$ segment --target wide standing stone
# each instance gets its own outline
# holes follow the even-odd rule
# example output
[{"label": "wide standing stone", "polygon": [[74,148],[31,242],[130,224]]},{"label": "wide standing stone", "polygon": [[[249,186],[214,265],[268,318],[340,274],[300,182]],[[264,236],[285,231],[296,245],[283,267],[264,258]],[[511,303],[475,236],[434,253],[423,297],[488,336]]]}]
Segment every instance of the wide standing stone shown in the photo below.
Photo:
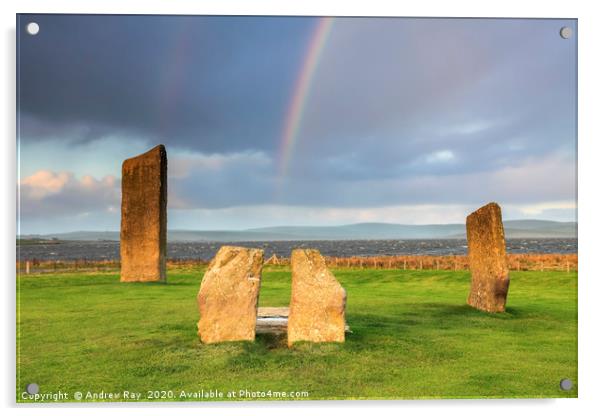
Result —
[{"label": "wide standing stone", "polygon": [[166,277],[167,191],[167,160],[166,151],[164,145],[159,145],[143,154],[126,160],[122,164],[122,184],[120,251],[121,259],[121,282],[129,282],[165,281]]},{"label": "wide standing stone", "polygon": [[501,209],[497,203],[490,203],[475,211],[467,217],[466,223],[469,263],[472,276],[471,290],[468,299],[468,304],[478,309],[489,312],[504,312],[509,285],[509,274],[507,264],[504,231],[502,220]]},{"label": "wide standing stone", "polygon": [[263,261],[263,250],[240,247],[222,246],[209,265],[203,277],[197,299],[200,316],[198,324],[198,335],[203,343],[212,343],[226,341],[254,340],[256,327],[258,297],[260,286]]},{"label": "wide standing stone", "polygon": [[345,342],[345,316],[346,292],[327,267],[324,259],[318,250],[308,249],[294,249],[291,256],[292,282],[291,298],[288,325],[288,345],[290,346],[297,341],[326,342]]}]

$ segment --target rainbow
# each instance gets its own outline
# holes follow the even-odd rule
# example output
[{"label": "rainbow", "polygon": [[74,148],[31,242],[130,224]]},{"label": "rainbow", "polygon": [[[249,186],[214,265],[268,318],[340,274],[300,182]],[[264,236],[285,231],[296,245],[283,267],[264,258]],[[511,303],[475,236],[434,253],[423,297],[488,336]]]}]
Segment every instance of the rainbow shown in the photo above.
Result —
[{"label": "rainbow", "polygon": [[179,101],[186,88],[186,71],[189,66],[189,62],[191,58],[194,47],[194,27],[192,19],[185,19],[178,27],[178,32],[174,33],[172,45],[170,49],[170,54],[165,61],[169,63],[167,68],[160,73],[162,77],[159,84],[160,90],[160,97],[158,101],[160,108],[158,120],[158,125],[161,135],[166,136],[171,123],[173,122],[172,118],[177,114]]},{"label": "rainbow", "polygon": [[286,114],[278,156],[279,176],[281,179],[286,177],[293,149],[297,140],[299,131],[303,117],[304,111],[311,88],[312,81],[322,53],[326,44],[334,22],[333,17],[321,17],[317,23],[310,40],[301,70],[296,80],[293,94]]}]

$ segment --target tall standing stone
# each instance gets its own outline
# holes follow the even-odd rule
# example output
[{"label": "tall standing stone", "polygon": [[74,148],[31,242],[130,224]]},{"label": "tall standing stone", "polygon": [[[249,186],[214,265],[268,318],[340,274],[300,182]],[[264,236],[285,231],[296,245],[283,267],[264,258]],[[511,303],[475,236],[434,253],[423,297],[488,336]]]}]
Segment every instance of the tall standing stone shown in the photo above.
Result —
[{"label": "tall standing stone", "polygon": [[222,246],[210,263],[203,277],[197,299],[200,316],[198,324],[198,335],[203,343],[213,343],[227,341],[255,340],[258,300],[263,262],[263,250],[240,247]]},{"label": "tall standing stone", "polygon": [[324,259],[317,249],[294,249],[291,256],[292,286],[288,325],[288,345],[290,346],[297,341],[326,342],[345,342],[345,318],[346,292],[327,267]]},{"label": "tall standing stone", "polygon": [[501,209],[498,204],[492,202],[480,208],[468,216],[466,222],[469,264],[472,276],[471,290],[468,299],[468,304],[478,309],[489,312],[504,312],[509,285],[509,275],[506,257],[504,230],[502,220]]},{"label": "tall standing stone", "polygon": [[136,282],[165,281],[166,277],[167,191],[167,160],[166,151],[164,145],[158,145],[144,154],[125,160],[122,166],[122,184],[120,249],[121,261],[121,282]]}]

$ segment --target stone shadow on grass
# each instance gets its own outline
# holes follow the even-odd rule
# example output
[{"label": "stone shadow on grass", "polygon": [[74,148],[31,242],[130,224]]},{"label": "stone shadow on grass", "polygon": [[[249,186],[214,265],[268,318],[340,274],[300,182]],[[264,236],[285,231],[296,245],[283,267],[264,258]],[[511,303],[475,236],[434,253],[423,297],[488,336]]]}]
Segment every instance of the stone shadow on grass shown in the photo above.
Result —
[{"label": "stone shadow on grass", "polygon": [[442,329],[465,325],[483,323],[483,319],[488,320],[512,320],[520,318],[526,315],[525,311],[511,307],[502,313],[489,313],[478,310],[466,304],[455,304],[431,302],[405,305],[412,312],[402,312],[398,315],[385,316],[374,314],[362,314],[352,313],[347,315],[351,332],[345,333],[345,343],[327,343],[297,342],[289,349],[287,345],[287,333],[266,333],[256,334],[255,341],[236,341],[207,345],[221,345],[228,344],[239,347],[243,355],[250,354],[260,355],[269,354],[271,350],[314,351],[342,348],[358,351],[374,348],[375,336],[397,334],[403,338],[404,334],[411,337],[422,326],[431,327],[435,326]]},{"label": "stone shadow on grass", "polygon": [[287,336],[286,332],[277,334],[273,333],[268,333],[256,334],[255,342],[264,349],[269,350],[280,348],[287,348]]},{"label": "stone shadow on grass", "polygon": [[401,312],[397,315],[386,316],[371,314],[349,314],[348,322],[353,332],[347,335],[347,340],[360,341],[368,340],[372,335],[385,333],[410,334],[417,328],[421,326],[429,327],[436,326],[441,328],[456,327],[471,323],[481,322],[485,320],[513,320],[526,316],[526,312],[515,308],[507,308],[507,312],[499,313],[490,313],[477,310],[466,304],[452,304],[431,302],[406,305],[408,312]]},{"label": "stone shadow on grass", "polygon": [[429,317],[434,319],[453,320],[471,318],[477,318],[488,317],[496,319],[511,319],[520,316],[522,312],[514,308],[509,308],[507,312],[501,312],[493,313],[481,311],[474,308],[467,304],[429,303],[419,303],[411,306],[412,314],[414,316],[420,317],[423,319]]}]

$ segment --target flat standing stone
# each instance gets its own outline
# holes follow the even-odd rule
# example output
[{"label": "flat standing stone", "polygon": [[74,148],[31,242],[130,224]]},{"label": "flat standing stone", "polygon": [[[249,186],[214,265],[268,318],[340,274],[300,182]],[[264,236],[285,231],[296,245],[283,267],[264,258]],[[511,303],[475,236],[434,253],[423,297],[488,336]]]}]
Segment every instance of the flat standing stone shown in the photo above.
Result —
[{"label": "flat standing stone", "polygon": [[159,145],[144,154],[125,160],[122,166],[122,193],[120,247],[121,263],[121,282],[136,282],[165,281],[166,277],[167,191],[167,160],[166,151],[164,145]]},{"label": "flat standing stone", "polygon": [[468,216],[466,222],[469,262],[472,278],[471,289],[468,299],[468,304],[478,309],[489,312],[504,312],[509,285],[509,274],[507,264],[504,231],[500,206],[495,203],[489,203]]},{"label": "flat standing stone", "polygon": [[345,342],[345,316],[346,292],[326,266],[325,261],[318,250],[308,249],[294,249],[291,255],[292,281],[291,299],[287,332],[289,346],[298,341],[325,342]]},{"label": "flat standing stone", "polygon": [[197,299],[200,316],[198,324],[198,335],[203,343],[211,343],[229,341],[254,340],[256,327],[258,297],[260,286],[263,261],[263,250],[229,246],[222,246],[210,263],[203,277]]}]

